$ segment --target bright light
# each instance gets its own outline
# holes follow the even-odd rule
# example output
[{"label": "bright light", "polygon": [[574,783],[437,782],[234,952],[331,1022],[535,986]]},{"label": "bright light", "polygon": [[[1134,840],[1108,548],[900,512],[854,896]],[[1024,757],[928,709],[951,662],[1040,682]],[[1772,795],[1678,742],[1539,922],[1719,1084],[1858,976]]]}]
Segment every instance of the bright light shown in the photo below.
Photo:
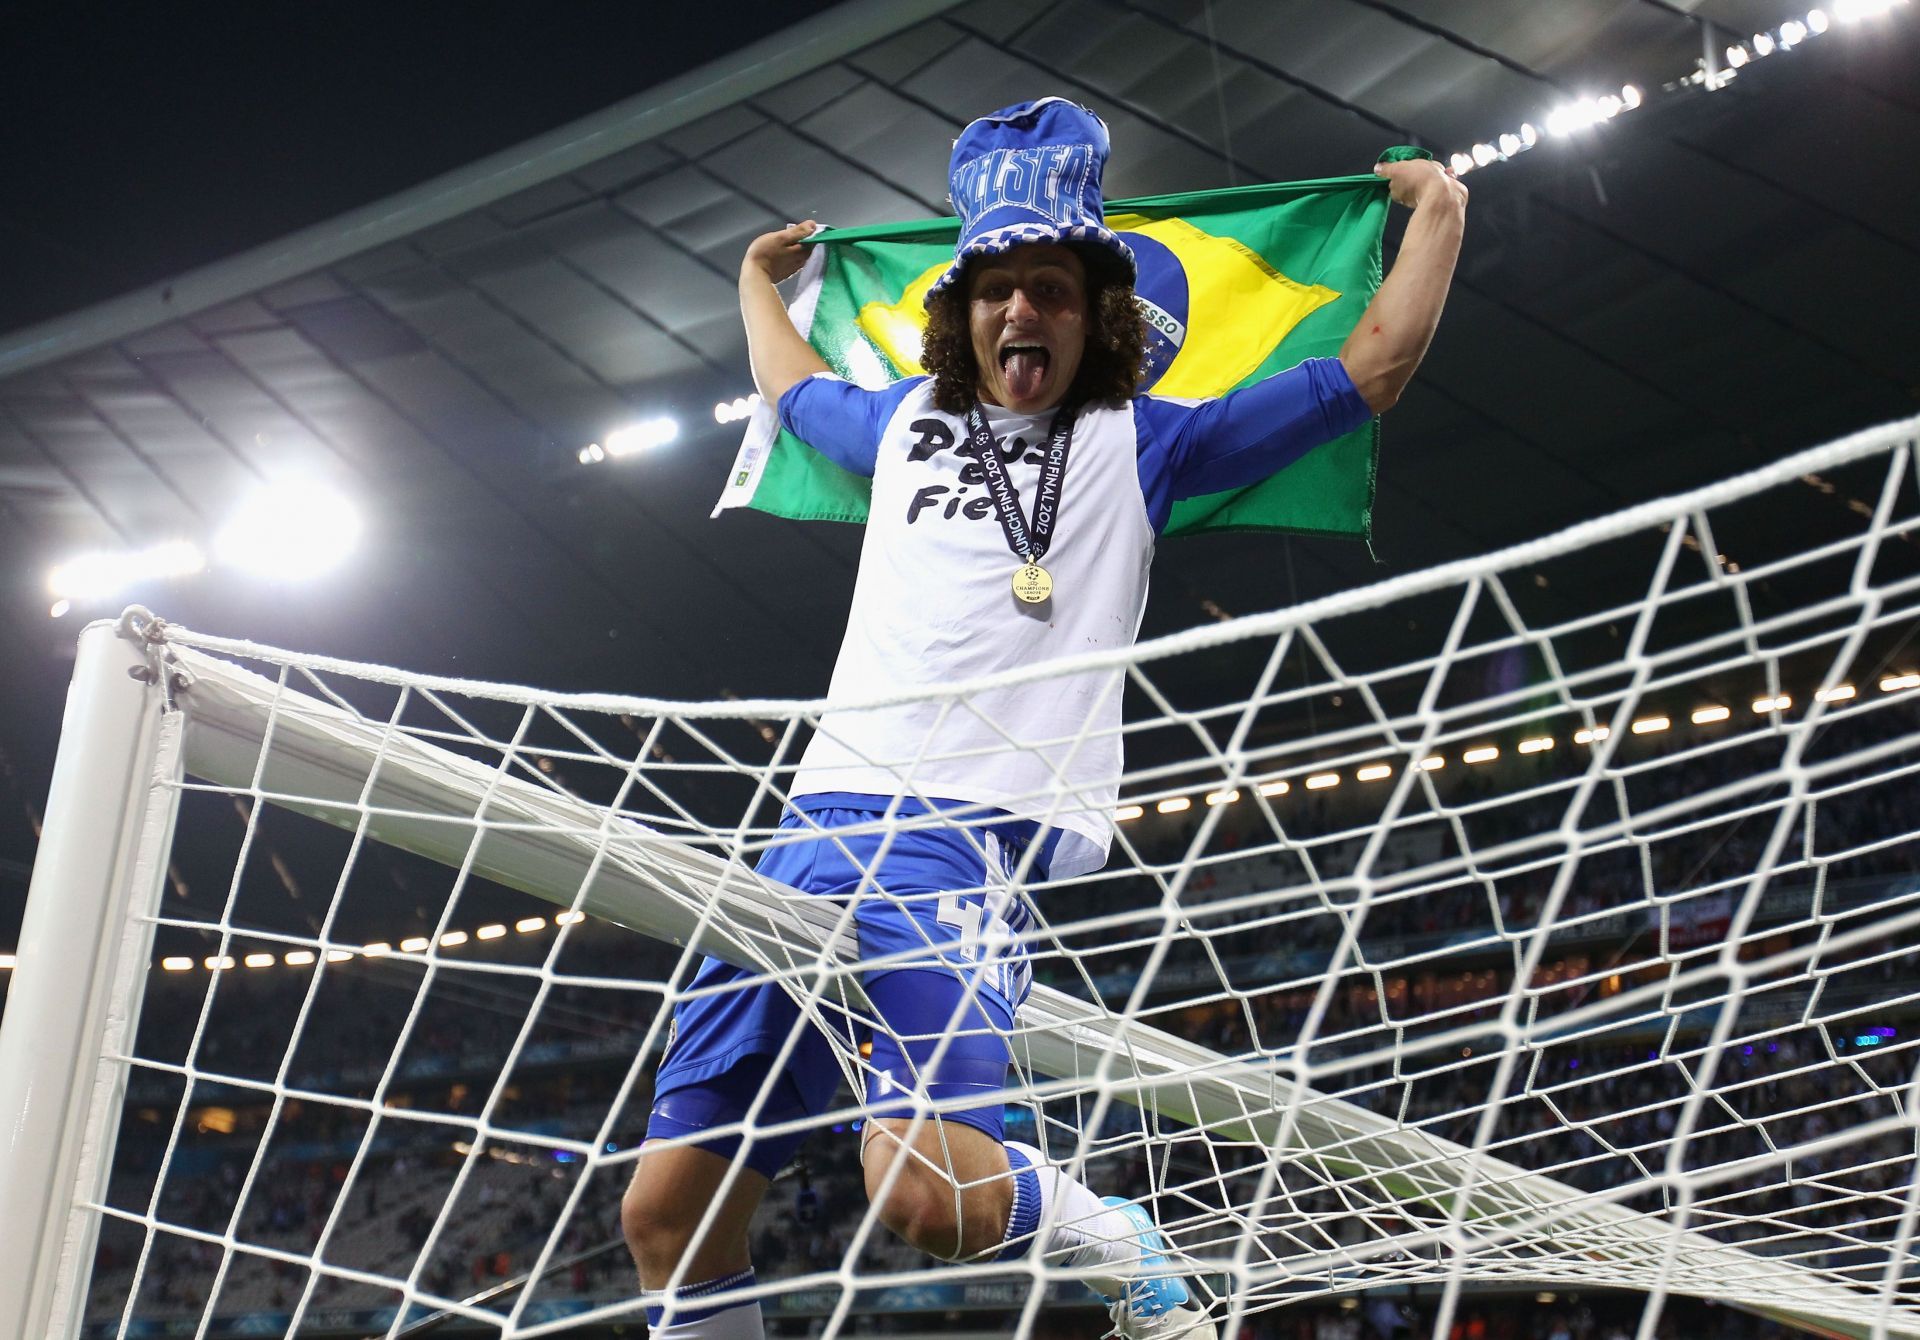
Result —
[{"label": "bright light", "polygon": [[1114,812],[1113,820],[1118,823],[1124,823],[1136,820],[1143,816],[1144,810],[1142,806],[1135,804],[1121,807]]},{"label": "bright light", "polygon": [[1522,151],[1523,146],[1519,137],[1511,133],[1502,133],[1497,142],[1500,153],[1504,156],[1511,157]]},{"label": "bright light", "polygon": [[1190,808],[1191,800],[1186,797],[1173,797],[1156,802],[1155,811],[1161,814],[1170,814],[1184,811]]},{"label": "bright light", "polygon": [[50,607],[50,617],[57,619],[63,617],[72,610],[72,602],[66,598],[62,598],[55,601]]},{"label": "bright light", "polygon": [[1629,84],[1622,87],[1620,94],[1620,99],[1623,109],[1630,110],[1639,107],[1643,101],[1643,95],[1637,86]]},{"label": "bright light", "polygon": [[606,450],[597,443],[589,443],[578,451],[577,457],[581,464],[594,464],[604,461],[607,457]]},{"label": "bright light", "polygon": [[1756,33],[1751,40],[1751,45],[1756,56],[1763,57],[1771,55],[1775,48],[1774,40],[1768,33]]},{"label": "bright light", "polygon": [[71,608],[70,600],[103,600],[126,588],[147,581],[191,575],[205,570],[205,557],[197,546],[185,541],[170,541],[134,551],[104,551],[81,555],[53,567],[48,574],[48,591],[68,607],[51,614],[58,618]]},{"label": "bright light", "polygon": [[569,910],[555,914],[554,921],[556,925],[569,925],[585,921],[585,913],[575,910]]},{"label": "bright light", "polygon": [[326,952],[325,958],[327,963],[336,963],[350,961],[354,956],[350,951],[339,949],[333,949]]},{"label": "bright light", "polygon": [[1361,782],[1370,782],[1390,778],[1393,772],[1392,766],[1384,763],[1378,763],[1360,768],[1355,775],[1357,780]]},{"label": "bright light", "polygon": [[475,933],[475,938],[484,941],[488,941],[504,937],[507,933],[506,925],[497,923],[479,927]]},{"label": "bright light", "polygon": [[1856,696],[1857,691],[1854,685],[1848,684],[1841,684],[1829,689],[1821,690],[1816,693],[1816,700],[1820,702],[1830,702],[1850,700]]},{"label": "bright light", "polygon": [[1471,155],[1463,152],[1457,152],[1451,155],[1450,164],[1456,175],[1463,175],[1472,170],[1475,165]]},{"label": "bright light", "polygon": [[417,936],[404,939],[400,942],[400,951],[407,953],[417,953],[424,952],[429,946],[429,939]]},{"label": "bright light", "polygon": [[470,938],[465,930],[453,930],[442,934],[439,938],[439,944],[444,947],[455,947],[466,944]]},{"label": "bright light", "polygon": [[1810,11],[1806,18],[1806,27],[1812,34],[1823,34],[1829,29],[1829,19],[1824,10],[1816,8]]},{"label": "bright light", "polygon": [[1308,776],[1305,781],[1305,785],[1308,790],[1315,790],[1331,788],[1340,784],[1341,779],[1339,773],[1327,772]]},{"label": "bright light", "polygon": [[1259,784],[1259,794],[1264,797],[1287,794],[1290,790],[1290,783],[1285,780],[1276,780]]},{"label": "bright light", "polygon": [[194,966],[192,958],[185,956],[169,956],[162,959],[161,964],[162,969],[169,972],[190,971]]},{"label": "bright light", "polygon": [[17,965],[17,956],[13,954],[0,954],[0,970],[12,970]]},{"label": "bright light", "polygon": [[1700,725],[1729,720],[1731,714],[1730,709],[1722,704],[1695,709],[1690,715],[1690,722],[1695,725]]},{"label": "bright light", "polygon": [[1584,728],[1575,731],[1574,742],[1578,744],[1590,744],[1603,741],[1610,737],[1610,727],[1604,726],[1598,726],[1590,729]]},{"label": "bright light", "polygon": [[1632,734],[1639,735],[1665,731],[1671,727],[1671,718],[1664,716],[1656,716],[1635,720],[1631,725]]},{"label": "bright light", "polygon": [[1210,807],[1237,802],[1240,798],[1240,792],[1237,788],[1210,792],[1205,797],[1205,803]]},{"label": "bright light", "polygon": [[1469,749],[1462,754],[1462,761],[1470,765],[1488,762],[1498,758],[1500,752],[1497,746],[1487,745]]},{"label": "bright light", "polygon": [[312,965],[317,960],[314,952],[306,950],[287,951],[282,958],[286,966],[297,967]]},{"label": "bright light", "polygon": [[1920,675],[1908,672],[1885,677],[1879,681],[1879,688],[1884,692],[1893,692],[1912,688],[1920,686]]},{"label": "bright light", "polygon": [[209,956],[204,959],[204,965],[208,970],[225,969],[231,969],[235,967],[235,959],[231,956]]},{"label": "bright light", "polygon": [[263,577],[279,580],[300,580],[321,575],[339,566],[356,548],[363,526],[357,509],[348,499],[328,486],[310,481],[286,480],[264,487],[248,498],[215,539],[215,553],[220,561]]},{"label": "bright light", "polygon": [[392,951],[391,945],[387,942],[373,942],[365,945],[362,952],[366,957],[373,958],[389,955]]},{"label": "bright light", "polygon": [[757,392],[746,396],[736,397],[729,401],[721,401],[716,404],[713,412],[716,423],[725,424],[748,418],[762,401]]},{"label": "bright light", "polygon": [[1784,49],[1789,49],[1807,37],[1808,31],[1805,25],[1797,21],[1789,20],[1781,25],[1779,32],[1779,44]]},{"label": "bright light", "polygon": [[535,916],[520,919],[516,921],[514,928],[518,933],[525,934],[533,933],[543,930],[546,925],[545,917]]},{"label": "bright light", "polygon": [[671,443],[677,439],[680,431],[678,422],[669,416],[657,416],[612,430],[604,438],[604,450],[609,457],[617,459],[651,450]]},{"label": "bright light", "polygon": [[1471,154],[1476,165],[1485,166],[1495,161],[1499,156],[1499,152],[1491,145],[1484,143],[1477,143],[1472,147]]},{"label": "bright light", "polygon": [[1519,135],[1522,142],[1526,147],[1530,148],[1536,145],[1539,139],[1539,133],[1531,123],[1523,123],[1520,128]]},{"label": "bright light", "polygon": [[1765,697],[1757,699],[1752,702],[1752,711],[1757,714],[1767,714],[1784,711],[1791,708],[1793,701],[1790,695],[1783,694],[1776,697]]},{"label": "bright light", "polygon": [[1550,736],[1527,738],[1518,744],[1518,752],[1525,754],[1531,754],[1549,751],[1555,747],[1555,739]]},{"label": "bright light", "polygon": [[246,954],[243,961],[246,967],[253,969],[273,966],[276,961],[273,953],[257,952]]},{"label": "bright light", "polygon": [[1445,759],[1441,756],[1433,755],[1422,758],[1416,765],[1421,771],[1431,771],[1440,769],[1445,766]]},{"label": "bright light", "polygon": [[1726,48],[1725,55],[1726,61],[1729,66],[1735,69],[1743,67],[1749,60],[1749,53],[1743,45],[1735,45]]}]

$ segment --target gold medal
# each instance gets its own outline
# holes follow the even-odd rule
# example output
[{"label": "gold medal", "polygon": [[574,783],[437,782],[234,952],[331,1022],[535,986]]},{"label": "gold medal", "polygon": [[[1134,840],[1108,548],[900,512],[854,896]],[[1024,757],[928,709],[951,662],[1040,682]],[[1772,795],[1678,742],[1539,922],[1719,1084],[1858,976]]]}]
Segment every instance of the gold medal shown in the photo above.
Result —
[{"label": "gold medal", "polygon": [[1036,563],[1028,563],[1015,570],[1012,583],[1014,595],[1022,602],[1035,605],[1047,602],[1053,590],[1053,580],[1045,568]]}]

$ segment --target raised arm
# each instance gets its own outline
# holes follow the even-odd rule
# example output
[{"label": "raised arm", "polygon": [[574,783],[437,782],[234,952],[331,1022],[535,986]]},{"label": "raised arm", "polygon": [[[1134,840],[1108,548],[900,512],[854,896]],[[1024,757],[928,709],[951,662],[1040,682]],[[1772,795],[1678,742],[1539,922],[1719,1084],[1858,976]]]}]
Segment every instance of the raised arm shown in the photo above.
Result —
[{"label": "raised arm", "polygon": [[1446,169],[1431,159],[1376,164],[1374,172],[1388,179],[1393,200],[1414,210],[1393,266],[1338,356],[1355,386],[1376,414],[1393,407],[1425,354],[1441,314],[1462,239],[1468,190]]},{"label": "raised arm", "polygon": [[742,261],[739,279],[739,294],[755,386],[764,401],[773,407],[791,386],[813,374],[830,369],[793,326],[775,285],[800,270],[806,256],[801,241],[819,227],[812,219],[758,237],[750,245]]}]

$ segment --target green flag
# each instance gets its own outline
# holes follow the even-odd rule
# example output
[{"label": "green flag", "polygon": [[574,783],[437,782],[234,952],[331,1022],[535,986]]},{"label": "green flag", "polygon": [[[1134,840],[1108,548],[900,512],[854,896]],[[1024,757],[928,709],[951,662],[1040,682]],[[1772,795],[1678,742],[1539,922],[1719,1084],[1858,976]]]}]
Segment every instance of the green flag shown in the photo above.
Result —
[{"label": "green flag", "polygon": [[[1149,391],[1165,396],[1201,398],[1224,394],[1315,357],[1335,355],[1381,281],[1381,240],[1389,199],[1386,181],[1370,175],[1113,201],[1107,205],[1107,222],[1133,249],[1141,267],[1136,287],[1149,323]],[[925,293],[952,260],[959,222],[952,218],[820,233],[791,312],[797,326],[836,374],[871,389],[922,371],[919,360]],[[1252,528],[1366,538],[1370,532],[1378,421],[1320,447],[1257,485],[1175,503],[1166,534]],[[871,481],[846,471],[780,427],[764,405],[755,415],[715,513],[743,505],[788,518],[865,521]]]}]

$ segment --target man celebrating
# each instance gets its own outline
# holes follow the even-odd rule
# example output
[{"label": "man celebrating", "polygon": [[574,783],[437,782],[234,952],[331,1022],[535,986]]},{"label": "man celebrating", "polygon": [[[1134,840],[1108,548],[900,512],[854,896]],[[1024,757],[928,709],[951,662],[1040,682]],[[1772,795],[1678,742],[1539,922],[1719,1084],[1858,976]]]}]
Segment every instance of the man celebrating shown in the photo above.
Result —
[{"label": "man celebrating", "polygon": [[[1393,405],[1423,356],[1440,316],[1464,228],[1465,187],[1430,159],[1379,164],[1394,200],[1414,210],[1397,261],[1336,359],[1317,359],[1215,400],[1187,401],[1137,394],[1145,342],[1131,250],[1105,226],[1101,190],[1108,131],[1090,110],[1048,97],[971,122],[955,142],[949,175],[962,229],[954,263],[931,288],[920,376],[871,392],[840,381],[794,328],[774,287],[801,267],[811,221],[756,238],[741,265],[740,294],[756,387],[792,432],[848,469],[873,478],[872,504],[849,621],[829,696],[836,704],[903,696],[1067,656],[1132,645],[1143,613],[1152,548],[1176,500],[1251,485]],[[885,961],[860,979],[874,1013],[862,1148],[865,1183],[880,1221],[919,1248],[944,1259],[1040,1260],[1076,1272],[1110,1300],[1116,1332],[1129,1338],[1212,1340],[1216,1327],[1143,1206],[1096,1195],[1028,1145],[1004,1139],[1002,1116],[1013,1019],[1030,981],[1022,938],[1031,916],[1009,876],[1069,876],[1104,864],[1120,763],[1120,699],[1114,675],[1060,675],[973,693],[960,710],[927,700],[825,714],[790,789],[789,844],[770,848],[759,872],[810,894],[850,900],[862,961]],[[769,1180],[795,1152],[803,1135],[752,1133],[828,1111],[841,1076],[835,1048],[780,985],[709,958],[681,1006],[622,1221],[647,1291],[680,1285],[649,1317],[660,1340],[760,1340],[759,1304],[701,1302],[752,1283],[747,1226]]]}]

